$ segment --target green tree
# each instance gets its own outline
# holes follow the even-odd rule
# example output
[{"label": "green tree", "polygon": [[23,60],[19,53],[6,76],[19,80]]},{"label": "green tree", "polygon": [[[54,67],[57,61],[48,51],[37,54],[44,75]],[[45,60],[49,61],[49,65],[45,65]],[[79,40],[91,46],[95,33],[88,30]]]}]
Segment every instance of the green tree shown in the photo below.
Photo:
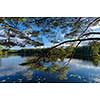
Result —
[{"label": "green tree", "polygon": [[[100,21],[100,18],[98,17],[1,17],[0,20],[0,29],[4,31],[5,35],[4,35],[6,39],[2,40],[0,40],[0,44],[4,46],[6,46],[10,48],[11,46],[15,46],[15,45],[23,47],[26,45],[30,44],[36,46],[40,46],[44,45],[43,41],[41,37],[41,34],[45,36],[46,36],[47,39],[55,45],[53,46],[52,46],[49,52],[55,48],[56,48],[64,44],[72,46],[74,46],[74,48],[75,49],[71,50],[71,56],[70,60],[72,58],[76,51],[76,49],[79,45],[81,42],[85,41],[100,40],[100,38],[99,37],[95,38],[96,37],[90,37],[93,35],[100,34],[100,32],[96,32],[92,30],[91,31],[91,27],[98,25]],[[57,36],[59,36],[59,34],[63,34],[65,41],[63,39],[62,41],[58,39],[57,40]],[[22,42],[12,40],[15,38],[18,38],[22,40]],[[33,37],[37,39],[32,39]],[[56,42],[57,44],[57,45],[55,44]]]}]

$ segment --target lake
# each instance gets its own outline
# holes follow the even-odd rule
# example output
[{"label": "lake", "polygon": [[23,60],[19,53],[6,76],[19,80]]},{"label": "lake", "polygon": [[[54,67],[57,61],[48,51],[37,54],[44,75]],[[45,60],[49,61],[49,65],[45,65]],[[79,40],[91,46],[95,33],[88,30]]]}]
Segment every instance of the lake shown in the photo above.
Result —
[{"label": "lake", "polygon": [[[42,70],[39,68],[32,68],[29,66],[24,66],[18,65],[25,61],[29,57],[14,56],[16,55],[13,56],[5,56],[0,58],[0,83],[99,83],[100,81],[100,64],[97,65],[99,66],[96,66],[90,61],[81,60],[77,59],[72,59],[69,65],[70,69],[66,70],[66,69],[61,70],[58,72],[51,71],[46,71]],[[62,62],[59,58],[55,63],[57,64],[64,65],[68,60],[69,59],[64,59]],[[45,66],[47,64],[49,69],[50,65],[50,61],[49,63],[44,63]]]}]

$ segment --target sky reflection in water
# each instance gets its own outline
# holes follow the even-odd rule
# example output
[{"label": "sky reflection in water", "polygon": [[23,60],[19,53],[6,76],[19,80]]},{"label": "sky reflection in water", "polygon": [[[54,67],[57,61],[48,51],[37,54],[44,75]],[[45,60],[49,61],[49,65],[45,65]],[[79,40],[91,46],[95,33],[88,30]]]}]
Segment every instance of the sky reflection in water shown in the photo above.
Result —
[{"label": "sky reflection in water", "polygon": [[[50,72],[42,70],[37,69],[33,69],[28,66],[20,66],[19,64],[23,62],[23,61],[28,58],[23,57],[25,58],[18,56],[8,56],[10,57],[6,57],[0,58],[0,82],[11,82],[9,83],[16,82],[30,82],[28,83],[33,82],[33,83],[35,82],[50,83],[54,82],[53,83],[57,82],[55,83],[63,83],[63,82],[67,83],[72,82],[70,83],[83,82],[81,83],[85,82],[89,83],[90,82],[100,82],[100,64],[97,65],[99,66],[94,66],[92,62],[88,61],[85,61],[76,59],[72,59],[70,65],[69,63],[70,69],[71,70],[66,71],[66,69],[61,71],[57,72]],[[64,61],[63,62],[59,60],[55,62],[57,64],[64,65],[67,61],[69,59],[64,59]],[[50,64],[49,65],[50,67]]]}]

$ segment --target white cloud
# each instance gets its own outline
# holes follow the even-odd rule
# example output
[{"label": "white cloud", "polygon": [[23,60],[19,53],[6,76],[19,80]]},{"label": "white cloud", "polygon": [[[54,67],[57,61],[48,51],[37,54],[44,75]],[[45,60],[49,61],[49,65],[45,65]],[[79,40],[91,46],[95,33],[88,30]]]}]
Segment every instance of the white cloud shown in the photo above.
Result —
[{"label": "white cloud", "polygon": [[100,26],[98,25],[92,27],[89,29],[91,29],[96,32],[98,32],[99,31],[100,33]]}]

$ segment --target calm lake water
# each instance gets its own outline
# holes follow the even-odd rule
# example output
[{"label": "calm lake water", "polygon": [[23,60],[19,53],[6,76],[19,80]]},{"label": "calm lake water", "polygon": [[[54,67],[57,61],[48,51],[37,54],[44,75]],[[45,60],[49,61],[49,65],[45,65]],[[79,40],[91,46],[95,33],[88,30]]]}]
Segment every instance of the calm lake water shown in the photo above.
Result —
[{"label": "calm lake water", "polygon": [[[4,57],[0,58],[0,82],[11,83],[17,83],[15,82],[22,83],[20,82],[24,83],[28,82],[26,83],[89,83],[94,82],[92,83],[100,82],[100,63],[98,66],[94,66],[92,62],[91,61],[87,61],[76,59],[72,59],[69,65],[70,67],[71,68],[67,71],[61,70],[63,71],[58,71],[61,73],[55,72],[50,72],[37,69],[33,68],[32,68],[29,66],[22,66],[18,65],[20,64],[26,60],[27,59],[28,59],[27,57],[15,56],[7,56],[9,57]],[[61,65],[65,64],[66,63],[68,59],[64,59],[64,61],[60,61],[59,58],[57,62],[54,63],[57,63]],[[50,65],[49,62],[48,65]],[[46,66],[46,63],[45,64]]]}]

